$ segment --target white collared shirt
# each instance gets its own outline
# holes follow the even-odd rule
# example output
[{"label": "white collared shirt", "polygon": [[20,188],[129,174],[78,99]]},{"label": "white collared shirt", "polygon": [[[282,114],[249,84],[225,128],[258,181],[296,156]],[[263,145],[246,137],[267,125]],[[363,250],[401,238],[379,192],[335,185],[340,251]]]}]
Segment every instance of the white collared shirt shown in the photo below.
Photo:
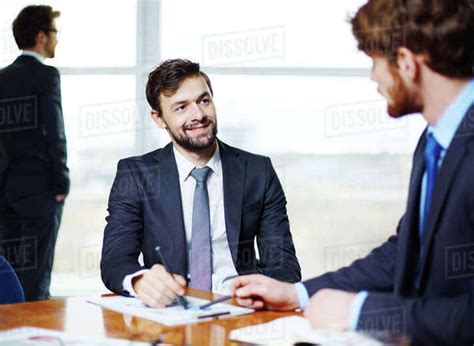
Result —
[{"label": "white collared shirt", "polygon": [[[227,237],[225,222],[224,199],[222,166],[219,148],[217,144],[216,151],[205,166],[212,168],[207,180],[207,186],[209,198],[211,232],[212,284],[212,291],[217,293],[228,294],[232,280],[224,280],[238,274],[233,261]],[[190,162],[173,146],[173,150],[178,170],[184,221],[188,252],[188,260],[191,261],[192,218],[194,197],[194,191],[196,183],[195,179],[190,175],[191,171],[196,167]],[[133,277],[140,275],[149,269],[145,269],[136,273],[128,275],[124,278],[123,286],[124,290],[128,291],[132,296],[136,295],[131,284]]]},{"label": "white collared shirt", "polygon": [[29,50],[23,50],[21,55],[30,56],[31,56],[37,59],[39,62],[44,63],[45,58],[40,54],[36,52]]}]

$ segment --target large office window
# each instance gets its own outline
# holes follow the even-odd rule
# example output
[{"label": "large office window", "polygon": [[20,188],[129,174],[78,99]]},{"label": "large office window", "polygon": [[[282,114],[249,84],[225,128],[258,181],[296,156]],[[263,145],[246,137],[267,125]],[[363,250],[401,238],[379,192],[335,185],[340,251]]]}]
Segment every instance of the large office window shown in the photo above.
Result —
[{"label": "large office window", "polygon": [[357,50],[347,19],[365,1],[349,0],[332,2],[312,0],[280,1],[196,1],[174,0],[161,2],[160,58],[184,57],[201,62],[213,81],[219,122],[220,138],[230,144],[271,157],[285,189],[292,232],[305,279],[344,265],[365,254],[395,231],[398,220],[403,213],[411,161],[410,157],[424,123],[417,117],[392,120],[387,116],[385,100],[376,92],[376,85],[369,80],[370,60]]},{"label": "large office window", "polygon": [[[346,18],[364,1],[350,0],[330,2],[319,0],[272,1],[170,0],[72,1],[56,0],[48,2],[63,13],[58,23],[60,32],[57,58],[48,62],[57,66],[62,74],[63,105],[67,132],[72,188],[66,204],[57,246],[51,293],[58,295],[103,292],[104,288],[100,280],[99,265],[108,194],[119,158],[150,152],[169,141],[167,135],[153,125],[144,96],[144,88],[148,72],[163,59],[181,57],[199,62],[211,78],[218,115],[219,138],[231,145],[271,157],[286,193],[291,227],[304,279],[346,264],[367,252],[394,232],[404,207],[411,161],[410,157],[424,123],[419,117],[391,120],[386,113],[385,101],[376,93],[376,85],[369,80],[370,59],[358,52]],[[0,4],[2,15],[0,42],[3,53],[0,63],[3,67],[18,53],[11,38],[10,23],[27,1],[7,1]]]}]

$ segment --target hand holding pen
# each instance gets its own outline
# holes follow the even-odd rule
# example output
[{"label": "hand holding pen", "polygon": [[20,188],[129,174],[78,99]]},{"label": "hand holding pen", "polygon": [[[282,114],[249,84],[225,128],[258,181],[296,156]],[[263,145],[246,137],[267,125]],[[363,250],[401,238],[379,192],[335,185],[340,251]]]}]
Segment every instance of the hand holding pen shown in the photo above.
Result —
[{"label": "hand holding pen", "polygon": [[184,296],[186,281],[181,275],[172,274],[167,270],[164,259],[158,246],[156,250],[160,260],[163,264],[156,264],[152,266],[150,270],[146,272],[132,281],[133,288],[138,298],[147,305],[156,308],[162,308],[172,303],[177,297],[183,307],[187,308],[187,302]]},{"label": "hand holding pen", "polygon": [[[161,251],[160,246],[156,246],[155,249],[157,253],[160,260],[165,268],[167,272],[171,274],[171,272],[170,268]],[[177,298],[179,303],[183,306],[184,309],[188,309],[189,304],[187,300],[184,295],[184,289],[179,289],[179,293]],[[178,276],[184,280],[184,286],[186,285],[186,281],[180,276]]]}]

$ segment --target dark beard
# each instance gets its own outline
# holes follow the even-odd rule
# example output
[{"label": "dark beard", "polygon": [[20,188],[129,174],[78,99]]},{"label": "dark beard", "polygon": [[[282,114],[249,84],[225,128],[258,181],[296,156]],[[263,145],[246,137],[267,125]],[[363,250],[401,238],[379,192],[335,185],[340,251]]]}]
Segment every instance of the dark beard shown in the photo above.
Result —
[{"label": "dark beard", "polygon": [[408,114],[421,112],[423,107],[418,103],[413,95],[409,92],[400,75],[398,71],[395,67],[391,67],[390,72],[394,79],[394,83],[393,87],[388,90],[388,93],[392,99],[394,103],[389,103],[387,107],[387,111],[392,118],[398,118]]},{"label": "dark beard", "polygon": [[203,125],[207,125],[211,126],[211,133],[207,137],[205,141],[195,139],[186,135],[186,128],[182,128],[184,135],[178,136],[173,136],[177,144],[178,144],[185,149],[193,151],[205,150],[208,149],[214,145],[216,140],[217,134],[218,132],[216,124],[207,119],[203,119],[201,123],[196,124],[195,126]]}]

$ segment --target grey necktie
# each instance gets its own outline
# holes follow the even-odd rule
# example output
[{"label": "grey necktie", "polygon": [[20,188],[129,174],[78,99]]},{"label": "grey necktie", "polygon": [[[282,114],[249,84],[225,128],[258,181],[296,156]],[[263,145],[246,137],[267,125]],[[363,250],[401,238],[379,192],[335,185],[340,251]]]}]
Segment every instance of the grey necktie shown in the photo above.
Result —
[{"label": "grey necktie", "polygon": [[203,290],[211,291],[212,285],[212,281],[211,276],[212,272],[211,251],[210,222],[210,217],[209,200],[206,182],[211,169],[207,166],[202,168],[194,168],[190,174],[196,181],[194,195],[192,225],[191,253],[190,264],[190,287]]}]

